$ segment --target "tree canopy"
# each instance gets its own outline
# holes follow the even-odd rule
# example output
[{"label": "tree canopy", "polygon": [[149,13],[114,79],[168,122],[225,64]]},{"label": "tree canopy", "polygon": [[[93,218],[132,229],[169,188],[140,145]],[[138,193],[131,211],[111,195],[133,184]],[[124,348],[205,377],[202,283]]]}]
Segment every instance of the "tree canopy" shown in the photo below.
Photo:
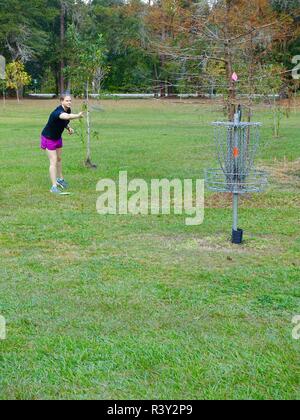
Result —
[{"label": "tree canopy", "polygon": [[[103,83],[103,88],[110,92],[153,91],[162,95],[185,91],[199,92],[217,89],[221,79],[227,71],[227,81],[232,68],[223,69],[222,62],[226,61],[224,42],[227,33],[234,46],[230,53],[235,67],[241,71],[246,68],[251,72],[251,64],[257,66],[283,64],[288,72],[292,67],[292,56],[300,52],[300,0],[294,0],[209,0],[127,0],[25,0],[0,0],[0,53],[6,57],[8,63],[16,61],[22,62],[33,81],[37,80],[39,89],[59,92],[62,88],[67,89],[70,85],[67,69],[76,64],[67,37],[70,27],[74,27],[83,43],[96,44],[100,36],[105,56],[105,67],[110,69]],[[208,63],[211,57],[215,58],[214,63]],[[254,30],[265,26],[264,31]]]}]

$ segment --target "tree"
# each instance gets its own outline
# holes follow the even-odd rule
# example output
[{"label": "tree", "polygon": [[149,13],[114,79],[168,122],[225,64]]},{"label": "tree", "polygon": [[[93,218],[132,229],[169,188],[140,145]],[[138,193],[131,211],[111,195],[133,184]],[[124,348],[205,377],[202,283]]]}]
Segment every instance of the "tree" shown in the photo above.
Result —
[{"label": "tree", "polygon": [[272,110],[273,118],[273,134],[275,138],[279,138],[280,134],[281,122],[284,116],[288,116],[288,109],[282,106],[278,98],[280,90],[283,84],[285,71],[283,65],[274,64],[270,64],[261,66],[260,71],[260,77],[256,79],[255,93],[263,95],[265,99],[269,104]]},{"label": "tree", "polygon": [[[45,77],[55,81],[55,91],[59,93],[66,88],[70,89],[70,82],[64,68],[70,66],[68,46],[65,34],[68,25],[73,23],[77,31],[83,39],[97,39],[100,32],[107,50],[106,61],[111,70],[102,87],[110,92],[139,91],[154,91],[163,95],[191,90],[195,92],[220,90],[226,97],[226,107],[230,108],[229,102],[236,103],[236,95],[248,80],[249,99],[255,87],[255,76],[260,65],[282,63],[288,70],[292,70],[291,55],[299,55],[300,35],[300,0],[150,0],[57,0],[0,0],[0,51],[8,61],[20,61],[25,64],[27,72],[43,86]],[[230,67],[239,74],[239,82],[231,82]],[[224,40],[230,41],[227,48]],[[251,107],[251,99],[246,103]],[[294,30],[298,24],[298,32]]]},{"label": "tree", "polygon": [[[287,39],[293,30],[293,20],[291,16],[279,13],[273,10],[268,0],[223,0],[207,1],[203,0],[193,6],[193,15],[183,22],[177,30],[181,35],[175,44],[172,39],[165,39],[159,46],[160,52],[179,62],[195,61],[199,63],[199,70],[208,81],[212,78],[208,71],[211,67],[210,63],[215,63],[213,67],[221,69],[221,76],[226,78],[221,80],[224,93],[228,119],[233,120],[236,107],[239,103],[237,96],[239,86],[246,81],[248,86],[248,97],[251,98],[255,82],[255,76],[257,65],[268,59],[274,43]],[[235,76],[235,73],[239,73],[239,83]]]},{"label": "tree", "polygon": [[233,120],[234,115],[237,102],[237,91],[239,85],[236,80],[232,77],[234,72],[239,74],[240,83],[244,85],[248,94],[248,105],[251,105],[252,96],[254,92],[254,88],[257,69],[257,65],[266,57],[275,40],[285,35],[284,24],[288,25],[288,19],[278,16],[274,13],[269,5],[268,0],[253,0],[251,3],[246,0],[223,0],[216,3],[207,21],[203,20],[200,24],[199,29],[200,33],[205,34],[210,42],[210,51],[207,51],[207,59],[215,61],[223,61],[226,73],[226,104],[229,120]]},{"label": "tree", "polygon": [[17,98],[18,102],[20,102],[19,93],[23,88],[25,86],[29,85],[31,82],[31,76],[25,71],[25,67],[24,64],[19,61],[14,61],[6,66],[6,75],[7,87],[11,89],[15,89],[16,91]]},{"label": "tree", "polygon": [[73,0],[59,0],[59,10],[60,8],[59,15],[59,45],[60,49],[59,58],[60,62],[59,67],[59,83],[60,93],[64,93],[65,89],[65,68],[66,64],[65,62],[66,54],[65,49],[66,45],[65,43],[67,16],[69,13],[72,20],[73,11],[78,9],[82,5],[82,1],[77,2]]},{"label": "tree", "polygon": [[[19,0],[7,0],[9,1],[0,0],[0,48],[4,53],[14,61],[18,60],[24,63],[28,62],[33,59],[37,59],[42,55],[43,51],[47,46],[48,36],[46,31],[48,19],[52,19],[52,9],[48,4],[48,0],[27,0],[26,2]],[[47,13],[44,12],[47,7]]]},{"label": "tree", "polygon": [[300,1],[298,0],[270,0],[271,5],[274,9],[275,10],[283,12],[288,12],[286,13],[294,12],[298,9],[299,12],[300,6]]},{"label": "tree", "polygon": [[110,71],[102,87],[110,92],[153,91],[153,69],[156,58],[150,55],[147,50],[147,41],[145,38],[145,31],[144,16],[146,7],[145,3],[139,0],[94,0],[89,8],[89,15],[86,19],[86,23],[81,23],[81,29],[93,37],[97,37],[99,32],[103,34],[103,40],[107,49],[107,64],[110,68]]},{"label": "tree", "polygon": [[21,0],[0,0],[0,49],[8,61],[22,61],[26,66],[26,71],[30,73],[33,78],[41,81],[43,77],[44,68],[50,67],[55,68],[56,55],[53,53],[56,43],[54,39],[54,25],[57,15],[57,11],[55,1],[43,0],[27,0],[26,2]]},{"label": "tree", "polygon": [[188,32],[191,25],[191,17],[192,13],[191,8],[192,2],[188,0],[187,1],[179,0],[158,0],[150,2],[145,19],[148,44],[147,49],[150,54],[154,54],[158,56],[154,66],[155,81],[157,86],[156,91],[162,97],[174,93],[174,86],[181,72],[181,63],[176,63],[169,54],[174,47],[181,45],[182,41],[183,27]]},{"label": "tree", "polygon": [[105,47],[103,42],[103,38],[101,34],[95,39],[81,37],[77,31],[74,25],[70,25],[67,35],[69,57],[68,55],[69,63],[66,69],[66,73],[72,82],[73,86],[80,88],[84,91],[86,100],[85,105],[85,109],[87,113],[87,151],[85,165],[90,168],[95,168],[91,158],[91,132],[90,109],[89,99],[90,97],[90,89],[92,84],[100,86],[109,69],[105,64]]}]

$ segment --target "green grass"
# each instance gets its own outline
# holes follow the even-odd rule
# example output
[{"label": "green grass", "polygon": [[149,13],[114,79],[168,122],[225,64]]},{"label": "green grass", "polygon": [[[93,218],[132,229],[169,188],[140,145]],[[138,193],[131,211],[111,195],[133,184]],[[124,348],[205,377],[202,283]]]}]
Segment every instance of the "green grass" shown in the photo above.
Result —
[{"label": "green grass", "polygon": [[207,194],[205,223],[196,227],[185,227],[183,216],[99,216],[96,211],[96,183],[102,177],[118,179],[119,170],[127,170],[130,178],[202,178],[204,168],[214,164],[214,147],[210,122],[222,117],[220,107],[192,103],[141,101],[104,101],[104,112],[93,113],[95,128],[99,130],[102,141],[93,143],[93,159],[98,165],[96,172],[83,168],[84,151],[78,137],[65,137],[64,159],[66,176],[72,186],[73,195],[69,197],[52,197],[49,192],[47,157],[39,149],[39,134],[56,102],[24,102],[20,105],[10,102],[0,115],[0,260],[0,313],[8,321],[7,340],[0,342],[0,399],[299,399],[299,342],[292,339],[292,317],[300,313],[299,266],[299,159],[300,151],[299,110],[283,122],[282,137],[277,140],[272,139],[272,115],[262,108],[256,111],[255,118],[265,123],[262,132],[264,145],[258,167],[268,167],[272,175],[270,188],[267,193],[244,198],[241,207],[241,224],[245,231],[245,244],[238,248],[228,242],[231,226],[230,201],[222,196]]}]

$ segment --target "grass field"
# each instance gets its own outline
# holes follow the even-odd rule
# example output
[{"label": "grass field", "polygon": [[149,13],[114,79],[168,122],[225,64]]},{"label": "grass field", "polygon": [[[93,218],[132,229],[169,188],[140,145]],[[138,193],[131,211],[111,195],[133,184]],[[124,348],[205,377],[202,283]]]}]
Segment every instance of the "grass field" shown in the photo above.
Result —
[{"label": "grass field", "polygon": [[241,225],[245,230],[245,244],[238,248],[228,242],[231,228],[230,198],[207,193],[205,221],[201,226],[185,227],[183,216],[99,216],[96,211],[96,184],[101,177],[118,179],[119,170],[127,170],[130,178],[203,178],[203,169],[214,164],[214,147],[210,122],[223,117],[219,106],[180,102],[156,102],[151,101],[105,101],[102,105],[105,111],[93,113],[94,124],[102,139],[93,145],[93,159],[98,165],[96,172],[83,168],[84,149],[78,138],[65,137],[65,173],[73,193],[69,198],[50,196],[47,159],[39,149],[40,132],[56,102],[23,101],[20,106],[10,101],[0,115],[0,259],[0,314],[7,319],[7,339],[0,342],[0,399],[299,399],[300,342],[292,339],[292,317],[300,313],[299,264],[300,148],[299,111],[295,110],[283,123],[281,139],[272,139],[272,116],[266,109],[257,109],[254,118],[263,122],[262,136],[264,145],[257,165],[271,171],[271,186],[265,194],[244,197],[241,207]]}]

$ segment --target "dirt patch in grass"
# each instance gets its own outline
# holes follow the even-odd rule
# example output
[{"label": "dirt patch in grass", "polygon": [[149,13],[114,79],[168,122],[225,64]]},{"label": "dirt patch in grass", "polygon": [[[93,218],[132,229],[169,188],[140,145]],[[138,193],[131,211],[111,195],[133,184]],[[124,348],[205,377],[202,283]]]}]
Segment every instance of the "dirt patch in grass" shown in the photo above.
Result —
[{"label": "dirt patch in grass", "polygon": [[149,234],[142,237],[137,237],[137,241],[147,241],[148,247],[150,249],[150,243],[155,244],[156,251],[160,248],[162,253],[171,251],[184,254],[190,252],[196,253],[211,252],[219,254],[222,253],[225,255],[250,254],[261,254],[261,251],[266,251],[270,254],[277,254],[283,251],[279,238],[273,238],[272,246],[270,249],[270,237],[256,237],[253,240],[251,237],[245,238],[243,245],[232,245],[230,236],[220,233],[216,233],[215,235],[202,237],[196,236],[174,235],[176,236],[165,236]]},{"label": "dirt patch in grass", "polygon": [[[278,208],[296,208],[300,207],[300,195],[296,194],[292,196],[282,195],[279,194],[275,195],[267,193],[261,194],[246,194],[240,196],[240,208],[258,208],[262,209],[273,208],[273,209]],[[226,194],[216,193],[218,194],[207,195],[205,202],[205,207],[208,209],[232,209],[232,194]]]},{"label": "dirt patch in grass", "polygon": [[265,169],[269,172],[271,181],[282,186],[292,188],[293,190],[300,189],[300,159],[291,162],[286,160],[282,161],[275,161],[272,165],[266,166]]},{"label": "dirt patch in grass", "polygon": [[217,235],[214,237],[207,237],[197,240],[198,246],[200,250],[212,252],[219,252],[227,254],[242,254],[252,252],[244,245],[238,246],[231,243],[229,237],[225,239],[224,235]]},{"label": "dirt patch in grass", "polygon": [[208,208],[223,208],[227,209],[231,208],[232,204],[232,194],[230,193],[213,193],[215,194],[208,195],[205,199],[205,207]]},{"label": "dirt patch in grass", "polygon": [[[239,196],[240,200],[240,206],[248,208],[262,208],[277,207],[286,206],[286,201],[283,196],[282,201],[279,196],[278,198],[270,197],[266,194],[244,194]],[[233,201],[233,194],[229,193],[213,193],[215,194],[208,195],[205,200],[205,207],[212,209],[221,209],[219,208],[227,209],[231,209]]]}]

